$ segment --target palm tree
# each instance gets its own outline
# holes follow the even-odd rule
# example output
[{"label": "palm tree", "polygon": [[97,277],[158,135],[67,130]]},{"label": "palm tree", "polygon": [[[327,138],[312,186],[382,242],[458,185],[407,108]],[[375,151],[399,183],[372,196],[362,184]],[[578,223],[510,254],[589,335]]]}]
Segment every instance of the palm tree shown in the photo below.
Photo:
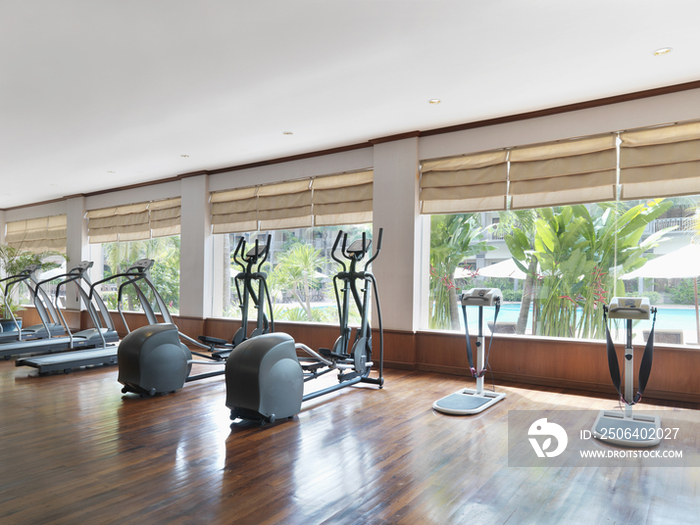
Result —
[{"label": "palm tree", "polygon": [[[46,251],[39,253],[35,253],[17,248],[7,245],[0,245],[0,270],[7,277],[18,274],[30,264],[38,264],[42,273],[59,267],[65,259],[65,255],[59,252],[51,251]],[[10,312],[6,311],[8,307],[14,313],[20,309],[20,303],[18,287],[9,292],[7,304],[0,300],[0,304],[4,313],[2,317],[9,317]],[[4,294],[5,290],[0,289],[0,293]]]},{"label": "palm tree", "polygon": [[287,251],[279,255],[277,262],[270,279],[276,289],[282,289],[291,292],[306,314],[308,321],[313,320],[313,313],[311,307],[311,298],[312,290],[318,288],[322,279],[327,277],[320,270],[328,263],[327,259],[321,255],[321,251],[308,244],[299,242],[295,244]]},{"label": "palm tree", "polygon": [[460,330],[456,289],[454,283],[454,274],[459,264],[467,258],[479,253],[496,249],[488,245],[478,217],[474,214],[457,214],[453,215],[435,215],[431,216],[430,287],[430,328]]}]

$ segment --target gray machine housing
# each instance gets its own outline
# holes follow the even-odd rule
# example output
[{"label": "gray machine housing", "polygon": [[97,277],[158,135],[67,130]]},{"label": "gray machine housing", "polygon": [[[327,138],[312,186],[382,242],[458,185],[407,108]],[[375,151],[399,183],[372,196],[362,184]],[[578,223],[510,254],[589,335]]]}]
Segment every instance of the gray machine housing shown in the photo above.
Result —
[{"label": "gray machine housing", "polygon": [[231,419],[241,418],[273,422],[277,419],[291,417],[300,412],[302,403],[304,384],[303,370],[297,357],[294,338],[285,333],[271,333],[261,335],[243,342],[232,350],[227,360],[225,373],[227,394],[226,405],[231,411]]},{"label": "gray machine housing", "polygon": [[177,328],[174,324],[167,323],[144,326],[131,332],[121,342],[118,349],[118,364],[119,368],[118,381],[124,385],[123,392],[130,392],[153,395],[173,392],[183,387],[191,367],[191,352],[180,340]]}]

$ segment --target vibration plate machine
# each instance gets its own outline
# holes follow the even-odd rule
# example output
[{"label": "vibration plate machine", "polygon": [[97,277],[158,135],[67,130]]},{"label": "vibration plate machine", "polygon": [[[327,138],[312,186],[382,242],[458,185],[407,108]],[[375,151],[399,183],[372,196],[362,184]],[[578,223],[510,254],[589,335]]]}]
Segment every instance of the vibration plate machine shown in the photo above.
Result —
[{"label": "vibration plate machine", "polygon": [[[648,298],[632,298],[614,297],[609,306],[604,306],[604,320],[606,332],[608,363],[612,381],[620,397],[620,401],[625,404],[624,411],[601,410],[593,426],[592,435],[599,440],[617,445],[633,447],[651,447],[660,443],[660,417],[633,413],[632,406],[640,402],[651,371],[653,356],[654,328],[656,317],[656,308],[651,307]],[[634,355],[632,341],[633,335],[632,328],[634,320],[648,320],[653,316],[652,327],[645,348],[639,370],[637,393],[633,395]],[[625,385],[623,394],[621,387],[620,371],[617,356],[607,322],[607,318],[625,320],[626,328],[626,337],[624,375]]]},{"label": "vibration plate machine", "polygon": [[[290,418],[299,413],[303,402],[359,383],[373,384],[383,388],[383,332],[380,307],[375,276],[367,269],[380,253],[383,229],[379,229],[376,251],[364,265],[364,270],[357,269],[364,256],[370,254],[370,241],[365,234],[347,247],[347,234],[339,231],[331,253],[332,258],[343,267],[334,278],[334,287],[340,319],[340,334],[332,349],[320,349],[316,352],[304,344],[296,343],[290,335],[281,333],[267,334],[244,342],[231,351],[226,364],[226,402],[232,420],[243,419],[258,421],[261,426],[285,418]],[[374,292],[380,339],[378,377],[369,377],[374,365],[372,352],[372,333],[369,321],[369,310],[372,289]],[[334,370],[337,374],[338,383],[304,395],[304,384]],[[348,325],[351,299],[362,316],[353,341],[352,330]],[[342,238],[342,246],[339,252],[343,258],[336,257],[336,251]],[[297,350],[306,356],[298,357]]]},{"label": "vibration plate machine", "polygon": [[[474,288],[462,293],[460,298],[465,329],[468,360],[472,377],[476,378],[476,389],[463,389],[434,402],[433,408],[441,412],[454,415],[469,415],[476,414],[485,410],[506,397],[505,393],[492,392],[484,390],[484,376],[488,368],[488,354],[485,354],[483,329],[483,307],[495,307],[494,320],[494,330],[496,325],[497,318],[502,298],[502,290],[491,288]],[[477,350],[477,359],[476,368],[474,364],[466,311],[466,306],[478,306],[478,334],[476,342]],[[491,334],[488,352],[493,341],[493,334]]]}]

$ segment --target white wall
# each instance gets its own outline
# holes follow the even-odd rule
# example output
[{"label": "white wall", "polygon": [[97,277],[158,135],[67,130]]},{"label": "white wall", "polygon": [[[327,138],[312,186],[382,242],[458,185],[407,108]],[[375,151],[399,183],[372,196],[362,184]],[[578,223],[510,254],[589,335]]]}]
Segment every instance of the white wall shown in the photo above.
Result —
[{"label": "white wall", "polygon": [[182,179],[180,278],[180,308],[179,312],[181,316],[203,318],[212,316],[213,250],[209,201],[209,175],[199,176]]},{"label": "white wall", "polygon": [[377,279],[382,302],[383,323],[385,328],[413,331],[418,327],[418,310],[420,291],[419,280],[420,254],[416,248],[420,245],[416,241],[419,231],[418,194],[418,137],[379,144],[374,147],[373,234],[376,240],[380,226],[385,229],[381,254],[373,264],[373,272]]},{"label": "white wall", "polygon": [[354,171],[371,168],[373,164],[373,148],[368,147],[361,149],[311,158],[228,172],[215,174],[210,176],[210,191],[217,191],[292,180],[296,179]]}]

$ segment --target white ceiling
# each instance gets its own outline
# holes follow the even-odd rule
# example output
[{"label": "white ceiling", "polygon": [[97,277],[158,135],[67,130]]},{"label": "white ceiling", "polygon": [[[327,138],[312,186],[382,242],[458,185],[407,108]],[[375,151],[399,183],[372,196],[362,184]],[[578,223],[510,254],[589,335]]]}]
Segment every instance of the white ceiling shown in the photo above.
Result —
[{"label": "white ceiling", "polygon": [[[426,130],[692,81],[700,79],[700,2],[696,0],[589,0],[585,2],[524,0],[316,0],[197,0],[1,0],[0,5],[0,209],[163,178],[199,170],[214,169],[348,145],[413,130]],[[671,54],[655,58],[652,51],[665,45],[674,48]],[[432,97],[442,99],[439,105],[427,104]]]}]

